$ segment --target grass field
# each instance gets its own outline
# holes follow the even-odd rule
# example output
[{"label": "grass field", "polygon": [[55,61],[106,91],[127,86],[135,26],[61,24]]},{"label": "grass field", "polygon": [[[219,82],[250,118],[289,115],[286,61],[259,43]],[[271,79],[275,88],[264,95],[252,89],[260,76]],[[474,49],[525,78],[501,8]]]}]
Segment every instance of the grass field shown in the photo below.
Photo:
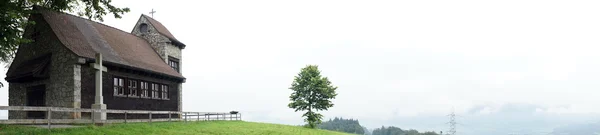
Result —
[{"label": "grass field", "polygon": [[218,135],[348,135],[344,133],[323,130],[311,129],[295,126],[261,123],[237,121],[201,121],[199,122],[170,122],[148,123],[139,123],[117,124],[102,126],[89,126],[77,128],[71,128],[53,129],[49,131],[45,128],[39,128],[23,126],[9,125],[0,125],[0,135],[7,134],[28,134],[51,134],[74,135],[146,135]]}]

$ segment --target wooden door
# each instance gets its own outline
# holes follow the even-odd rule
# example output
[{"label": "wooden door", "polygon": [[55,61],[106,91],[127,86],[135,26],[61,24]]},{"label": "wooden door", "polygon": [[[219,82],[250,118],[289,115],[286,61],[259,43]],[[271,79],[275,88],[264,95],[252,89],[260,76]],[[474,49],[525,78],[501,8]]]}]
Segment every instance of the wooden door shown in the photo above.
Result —
[{"label": "wooden door", "polygon": [[[45,106],[45,98],[46,92],[45,85],[38,85],[36,86],[28,87],[27,90],[27,102],[26,106]],[[30,119],[45,119],[45,112],[37,111],[28,111],[27,114],[27,118]]]}]

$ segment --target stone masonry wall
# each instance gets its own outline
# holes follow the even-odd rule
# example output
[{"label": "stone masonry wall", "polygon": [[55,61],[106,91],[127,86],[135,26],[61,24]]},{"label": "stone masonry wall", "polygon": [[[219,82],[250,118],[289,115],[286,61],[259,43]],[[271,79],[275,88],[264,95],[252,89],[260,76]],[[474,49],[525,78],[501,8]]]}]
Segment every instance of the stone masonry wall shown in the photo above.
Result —
[{"label": "stone masonry wall", "polygon": [[[183,62],[182,55],[182,49],[177,46],[173,45],[171,40],[167,37],[160,34],[150,22],[146,18],[142,16],[138,21],[132,31],[132,34],[136,35],[145,39],[150,43],[153,48],[165,62],[168,63],[168,58],[171,57],[179,59],[179,72],[182,73]],[[182,109],[181,105],[182,105],[181,98],[182,100],[182,86],[180,82],[177,86],[179,91],[178,106],[178,110],[181,111]],[[144,33],[140,31],[139,26],[142,24],[148,24],[148,32]]]},{"label": "stone masonry wall", "polygon": [[[79,104],[75,102],[80,94],[76,93],[79,88],[77,88],[77,78],[75,77],[75,73],[78,68],[76,64],[78,57],[59,42],[59,40],[53,32],[49,25],[41,19],[39,15],[32,18],[36,21],[36,25],[28,29],[26,34],[32,33],[34,27],[39,33],[39,38],[31,38],[36,40],[31,43],[22,45],[19,47],[18,52],[9,70],[9,72],[16,70],[15,67],[23,62],[48,54],[51,54],[51,62],[49,66],[49,74],[50,78],[43,80],[19,83],[9,83],[9,106],[21,106],[27,104],[26,93],[27,87],[44,84],[46,87],[45,102],[45,106],[79,108]],[[77,115],[65,112],[57,112],[52,114],[52,118],[73,118]],[[9,112],[9,118],[14,119],[18,119],[25,118],[25,112],[20,111],[18,112]]]},{"label": "stone masonry wall", "polygon": [[[183,74],[182,71],[183,70],[182,67],[183,67],[182,52],[180,48],[176,46],[172,45],[168,45],[166,48],[167,56],[173,57],[179,59],[179,71],[182,75]],[[178,111],[182,111],[182,91],[182,85],[180,82],[177,86],[179,91],[178,92],[180,98],[178,98]]]},{"label": "stone masonry wall", "polygon": [[[145,39],[149,42],[152,47],[160,56],[166,63],[166,59],[168,58],[166,50],[167,48],[165,47],[169,46],[169,42],[171,42],[168,38],[160,34],[150,22],[144,17],[140,17],[140,19],[136,24],[132,32],[132,34],[136,35]],[[145,33],[140,31],[139,26],[139,25],[143,24],[147,24],[148,26],[148,32]]]}]

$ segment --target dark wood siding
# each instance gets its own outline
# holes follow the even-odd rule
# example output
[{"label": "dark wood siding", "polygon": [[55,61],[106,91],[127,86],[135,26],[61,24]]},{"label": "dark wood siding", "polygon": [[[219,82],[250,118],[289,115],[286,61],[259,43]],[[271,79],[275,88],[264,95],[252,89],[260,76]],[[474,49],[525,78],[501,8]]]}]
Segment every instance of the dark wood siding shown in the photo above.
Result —
[{"label": "dark wood siding", "polygon": [[[103,92],[104,102],[107,106],[107,109],[128,110],[143,110],[166,111],[178,111],[178,87],[178,83],[174,81],[166,79],[159,79],[161,78],[127,71],[113,67],[107,66],[108,72],[103,73]],[[146,81],[156,83],[164,84],[169,86],[168,96],[169,94],[169,100],[146,98],[141,98],[114,96],[113,83],[113,77],[129,78],[141,81]],[[90,108],[94,102],[95,90],[95,83],[94,78],[95,72],[90,66],[82,66],[82,95],[82,108]],[[121,118],[123,115],[114,114],[107,114],[108,119]],[[148,115],[129,115],[128,118],[148,118]],[[153,115],[153,117],[162,118],[169,117],[165,115]]]}]

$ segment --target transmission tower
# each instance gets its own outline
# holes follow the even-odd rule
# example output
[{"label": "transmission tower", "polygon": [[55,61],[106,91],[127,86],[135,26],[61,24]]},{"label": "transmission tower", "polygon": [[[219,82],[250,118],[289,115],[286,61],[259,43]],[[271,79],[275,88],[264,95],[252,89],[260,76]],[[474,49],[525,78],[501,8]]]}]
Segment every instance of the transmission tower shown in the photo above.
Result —
[{"label": "transmission tower", "polygon": [[447,133],[445,134],[448,135],[456,135],[456,123],[457,125],[456,118],[456,113],[455,115],[454,111],[450,114],[446,116],[450,117],[450,121],[446,124],[449,124],[449,128],[450,127]]}]

